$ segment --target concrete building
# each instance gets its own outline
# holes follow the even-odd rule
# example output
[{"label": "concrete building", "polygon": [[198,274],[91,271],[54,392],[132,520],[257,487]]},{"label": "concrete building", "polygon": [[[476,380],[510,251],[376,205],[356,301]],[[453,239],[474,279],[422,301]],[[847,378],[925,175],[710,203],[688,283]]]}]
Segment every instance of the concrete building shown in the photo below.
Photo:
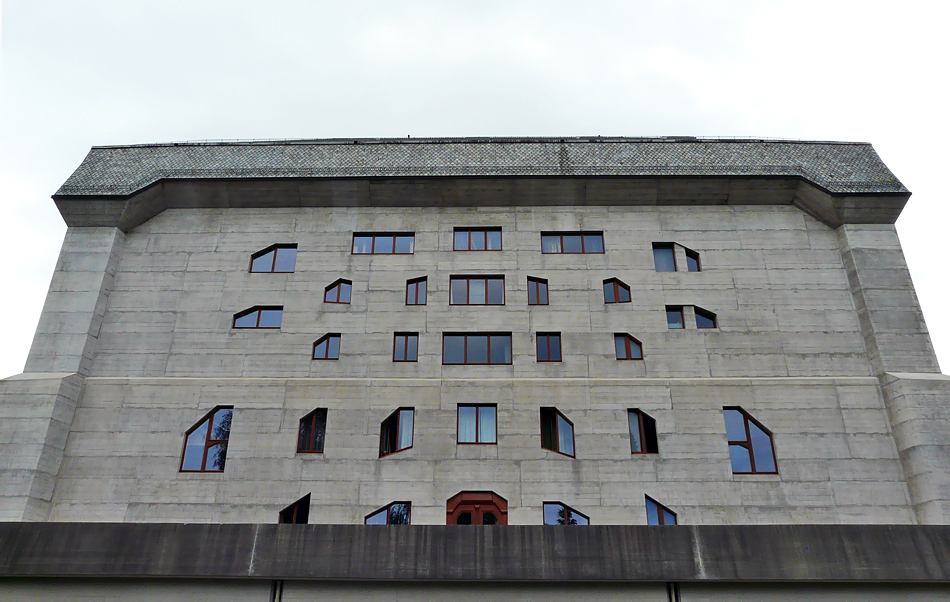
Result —
[{"label": "concrete building", "polygon": [[0,521],[0,596],[303,598],[312,596],[627,598],[700,600],[709,598],[950,596],[950,377],[941,375],[893,225],[910,195],[867,143],[600,138],[343,140],[145,145],[95,148],[53,197],[69,228],[24,373],[0,381]]}]

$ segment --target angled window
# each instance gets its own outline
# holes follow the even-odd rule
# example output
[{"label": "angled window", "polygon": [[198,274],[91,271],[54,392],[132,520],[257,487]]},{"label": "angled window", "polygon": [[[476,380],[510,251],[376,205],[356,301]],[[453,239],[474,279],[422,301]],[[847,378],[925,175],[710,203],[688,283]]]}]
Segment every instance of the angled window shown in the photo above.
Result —
[{"label": "angled window", "polygon": [[544,525],[589,525],[589,517],[560,502],[543,502]]},{"label": "angled window", "polygon": [[773,474],[777,473],[773,441],[771,433],[760,423],[739,407],[724,407],[724,414],[729,448],[733,474]]},{"label": "angled window", "polygon": [[308,524],[310,504],[310,499],[311,495],[309,493],[278,513],[279,515],[279,524]]},{"label": "angled window", "polygon": [[528,295],[528,305],[548,305],[548,281],[545,279],[531,277],[527,277]]},{"label": "angled window", "polygon": [[495,404],[458,404],[458,444],[497,444],[496,428],[497,424],[497,412]]},{"label": "angled window", "polygon": [[645,500],[647,515],[647,525],[677,525],[676,514],[661,504],[652,499],[648,496],[645,496]]},{"label": "angled window", "polygon": [[653,250],[655,265],[656,272],[676,272],[676,263],[673,243],[653,243]]},{"label": "angled window", "polygon": [[365,524],[370,525],[387,525],[402,524],[406,525],[410,524],[411,506],[411,502],[393,502],[388,505],[375,511],[369,515],[365,517]]},{"label": "angled window", "polygon": [[615,344],[616,358],[619,360],[643,360],[642,344],[637,339],[626,333],[617,333],[615,336]]},{"label": "angled window", "polygon": [[232,407],[219,406],[203,417],[199,422],[186,432],[180,467],[180,472],[219,472],[224,471],[233,411]]},{"label": "angled window", "polygon": [[414,250],[414,233],[358,233],[353,236],[352,254],[412,254]]},{"label": "angled window", "polygon": [[351,291],[352,285],[351,281],[344,279],[339,279],[327,287],[326,286],[325,293],[324,302],[329,303],[349,304],[351,299]]},{"label": "angled window", "polygon": [[637,409],[630,409],[628,412],[628,420],[631,443],[631,449],[633,454],[654,454],[658,453],[658,444],[655,420],[648,415]]},{"label": "angled window", "polygon": [[612,278],[603,281],[605,303],[627,303],[631,301],[631,294],[630,287],[618,279]]},{"label": "angled window", "polygon": [[450,305],[505,305],[504,276],[450,276]]},{"label": "angled window", "polygon": [[685,328],[685,323],[683,313],[683,306],[666,306],[667,323],[669,329],[681,329]]},{"label": "angled window", "polygon": [[394,343],[393,362],[416,362],[418,353],[418,333],[395,333],[394,338]]},{"label": "angled window", "polygon": [[413,441],[413,428],[414,408],[400,408],[381,423],[380,450],[379,456],[383,457],[412,447]]},{"label": "angled window", "polygon": [[312,360],[338,360],[340,352],[341,335],[337,333],[329,333],[314,342]]},{"label": "angled window", "polygon": [[458,493],[447,501],[447,525],[507,525],[507,500],[491,491],[468,491]]},{"label": "angled window", "polygon": [[297,250],[297,244],[276,244],[255,253],[251,256],[251,261],[249,271],[253,273],[294,273]]},{"label": "angled window", "polygon": [[486,334],[480,333],[478,334],[443,334],[443,364],[448,365],[463,364],[474,365],[491,364],[512,364],[511,333],[496,333]]},{"label": "angled window", "polygon": [[500,251],[502,248],[502,230],[499,226],[492,228],[455,228],[454,235],[454,251]]},{"label": "angled window", "polygon": [[602,232],[547,232],[541,234],[541,245],[543,254],[583,254],[604,253],[604,244]]},{"label": "angled window", "polygon": [[419,278],[413,279],[407,281],[406,298],[406,305],[426,305],[427,295],[427,277],[423,277]]},{"label": "angled window", "polygon": [[537,361],[542,362],[561,362],[561,342],[560,333],[538,333],[537,338]]},{"label": "angled window", "polygon": [[697,272],[701,271],[701,269],[699,253],[695,251],[689,249],[685,249],[685,251],[687,262],[687,267],[689,272]]},{"label": "angled window", "polygon": [[255,306],[233,315],[232,328],[237,329],[279,329],[281,325],[283,306]]},{"label": "angled window", "polygon": [[698,307],[694,307],[697,329],[714,329],[718,327],[716,314]]},{"label": "angled window", "polygon": [[317,408],[301,419],[299,425],[297,453],[323,453],[326,430],[327,412],[327,408]]},{"label": "angled window", "polygon": [[575,458],[574,447],[574,432],[573,423],[555,408],[549,407],[540,409],[541,443],[542,448]]}]

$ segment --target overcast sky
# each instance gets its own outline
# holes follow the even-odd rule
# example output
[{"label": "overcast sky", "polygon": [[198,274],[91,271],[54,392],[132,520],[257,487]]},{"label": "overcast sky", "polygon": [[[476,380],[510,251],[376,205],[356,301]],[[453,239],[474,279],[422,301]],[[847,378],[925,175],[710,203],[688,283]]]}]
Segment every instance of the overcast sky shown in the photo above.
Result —
[{"label": "overcast sky", "polygon": [[672,2],[441,1],[437,2],[122,0],[3,0],[0,88],[0,306],[5,324],[0,346],[0,378],[22,371],[66,228],[49,197],[77,166],[91,146],[205,139],[442,136],[658,136],[662,135],[741,136],[870,142],[914,195],[896,224],[942,367],[950,368],[950,324],[947,244],[950,203],[946,202],[949,132],[947,10],[938,2]]}]

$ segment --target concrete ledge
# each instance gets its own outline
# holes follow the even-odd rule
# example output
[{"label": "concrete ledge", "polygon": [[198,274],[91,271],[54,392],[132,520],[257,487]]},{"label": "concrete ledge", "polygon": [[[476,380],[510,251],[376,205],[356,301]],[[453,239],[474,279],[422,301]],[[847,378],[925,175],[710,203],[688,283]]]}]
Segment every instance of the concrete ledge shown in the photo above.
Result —
[{"label": "concrete ledge", "polygon": [[802,582],[946,582],[950,581],[950,526],[859,525],[680,526],[676,527],[622,526],[560,527],[530,526],[486,527],[420,526],[84,523],[0,523],[0,577],[196,577],[311,580],[557,581]]}]

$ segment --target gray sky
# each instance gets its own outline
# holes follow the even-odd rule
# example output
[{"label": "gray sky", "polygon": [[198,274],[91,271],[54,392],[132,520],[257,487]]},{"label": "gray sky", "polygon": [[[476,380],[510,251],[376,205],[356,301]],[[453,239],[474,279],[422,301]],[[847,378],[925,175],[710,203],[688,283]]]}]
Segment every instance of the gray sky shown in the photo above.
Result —
[{"label": "gray sky", "polygon": [[948,292],[945,236],[950,210],[939,178],[947,171],[950,113],[946,106],[950,54],[945,29],[950,10],[938,2],[708,2],[507,1],[377,2],[142,0],[3,0],[2,55],[0,59],[0,307],[6,323],[0,350],[0,378],[22,371],[66,226],[49,198],[94,145],[213,139],[423,136],[662,135],[743,136],[872,142],[886,163],[914,194],[897,223],[905,253],[942,366],[950,368],[950,313],[944,305]]}]

